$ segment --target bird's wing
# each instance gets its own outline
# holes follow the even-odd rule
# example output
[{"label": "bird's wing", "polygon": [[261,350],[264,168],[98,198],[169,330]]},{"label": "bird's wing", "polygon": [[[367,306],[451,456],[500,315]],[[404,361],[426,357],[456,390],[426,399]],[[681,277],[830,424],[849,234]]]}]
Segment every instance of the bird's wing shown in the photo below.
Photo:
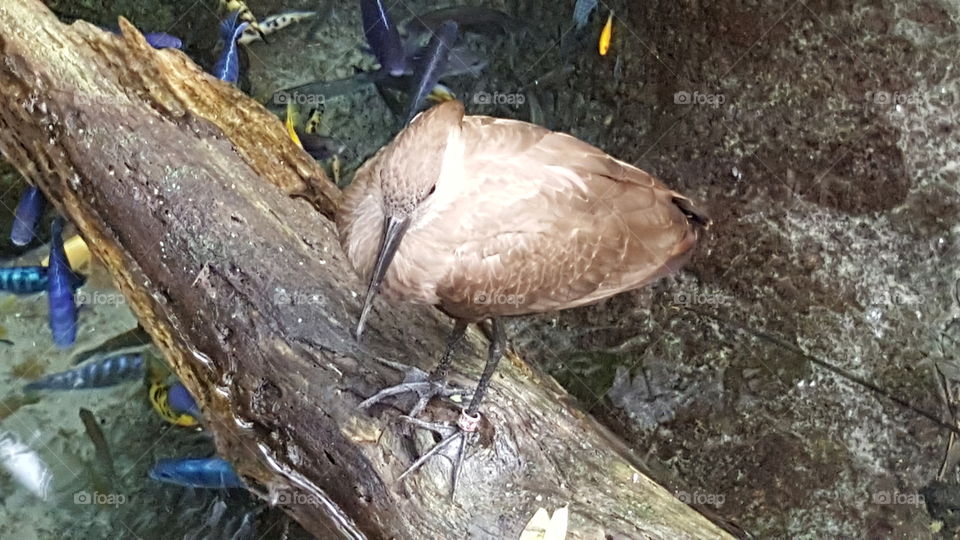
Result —
[{"label": "bird's wing", "polygon": [[688,201],[643,171],[618,160],[581,140],[527,123],[482,117],[464,118],[464,166],[467,178],[462,207],[452,206],[431,225],[444,233],[455,253],[446,276],[436,288],[446,310],[465,315],[473,309],[493,316],[552,310],[587,304],[644,284],[678,268],[696,242],[699,216]]}]

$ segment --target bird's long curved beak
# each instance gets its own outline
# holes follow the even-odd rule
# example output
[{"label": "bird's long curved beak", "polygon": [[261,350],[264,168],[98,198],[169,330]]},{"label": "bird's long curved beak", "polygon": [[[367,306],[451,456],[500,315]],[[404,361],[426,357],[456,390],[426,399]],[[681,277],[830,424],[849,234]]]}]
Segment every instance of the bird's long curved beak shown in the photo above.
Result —
[{"label": "bird's long curved beak", "polygon": [[380,245],[361,313],[356,330],[356,339],[360,341],[364,328],[366,319],[372,307],[373,300],[379,290],[380,286],[407,229],[409,224],[409,218],[401,219],[389,216],[384,223],[384,229]]}]

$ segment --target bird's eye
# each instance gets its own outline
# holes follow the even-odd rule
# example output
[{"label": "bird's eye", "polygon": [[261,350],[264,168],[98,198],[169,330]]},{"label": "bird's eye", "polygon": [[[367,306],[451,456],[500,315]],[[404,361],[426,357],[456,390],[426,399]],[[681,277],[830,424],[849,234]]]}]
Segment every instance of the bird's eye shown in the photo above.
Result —
[{"label": "bird's eye", "polygon": [[434,185],[429,191],[426,196],[428,197],[432,195],[436,190],[436,185]]}]

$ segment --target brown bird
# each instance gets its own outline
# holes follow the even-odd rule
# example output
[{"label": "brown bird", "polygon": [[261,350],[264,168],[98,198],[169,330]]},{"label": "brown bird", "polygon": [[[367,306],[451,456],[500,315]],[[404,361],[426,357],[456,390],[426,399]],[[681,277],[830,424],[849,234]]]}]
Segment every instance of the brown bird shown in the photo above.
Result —
[{"label": "brown bird", "polygon": [[[358,340],[377,292],[389,300],[434,305],[457,320],[444,354],[433,372],[408,378],[401,384],[381,391],[361,404],[362,409],[392,395],[414,391],[420,398],[408,417],[415,425],[443,433],[446,437],[406,471],[401,479],[454,440],[461,441],[451,484],[453,493],[468,434],[478,429],[480,405],[506,344],[500,317],[552,311],[590,304],[649,283],[676,270],[686,261],[708,219],[685,197],[673,191],[648,174],[576,138],[521,121],[465,115],[462,103],[452,100],[425,111],[358,170],[344,197],[336,218],[342,246],[355,269],[369,284],[356,332]],[[491,319],[493,333],[483,374],[456,428],[414,420],[432,397],[451,395],[445,381],[454,345],[463,337],[468,323]]]}]

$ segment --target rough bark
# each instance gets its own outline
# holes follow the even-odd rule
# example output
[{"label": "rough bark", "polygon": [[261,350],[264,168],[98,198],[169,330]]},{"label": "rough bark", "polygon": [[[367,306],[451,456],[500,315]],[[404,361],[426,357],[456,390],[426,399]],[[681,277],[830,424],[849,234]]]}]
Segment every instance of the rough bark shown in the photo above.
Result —
[{"label": "rough bark", "polygon": [[[124,36],[114,36],[82,22],[64,26],[37,0],[5,0],[0,7],[0,150],[70,218],[109,270],[138,317],[201,404],[221,455],[232,461],[254,491],[279,504],[315,535],[382,538],[515,537],[538,507],[571,506],[571,537],[720,537],[725,533],[647,478],[620,442],[578,409],[554,381],[515,357],[504,362],[485,404],[481,439],[465,462],[456,502],[447,500],[450,463],[437,459],[402,484],[395,479],[432,440],[427,436],[408,437],[393,407],[379,407],[369,414],[356,410],[360,400],[401,376],[375,359],[384,358],[427,369],[440,353],[450,323],[431,308],[378,305],[362,345],[351,337],[362,287],[341,254],[330,219],[339,195],[315,163],[288,139],[278,119],[237,90],[206,75],[178,50],[153,51],[130,25],[121,19]],[[451,375],[454,383],[471,387],[478,375],[485,342],[472,332]],[[452,420],[458,411],[440,403],[425,412],[435,419]],[[303,190],[315,193],[319,209],[289,195]]]}]

